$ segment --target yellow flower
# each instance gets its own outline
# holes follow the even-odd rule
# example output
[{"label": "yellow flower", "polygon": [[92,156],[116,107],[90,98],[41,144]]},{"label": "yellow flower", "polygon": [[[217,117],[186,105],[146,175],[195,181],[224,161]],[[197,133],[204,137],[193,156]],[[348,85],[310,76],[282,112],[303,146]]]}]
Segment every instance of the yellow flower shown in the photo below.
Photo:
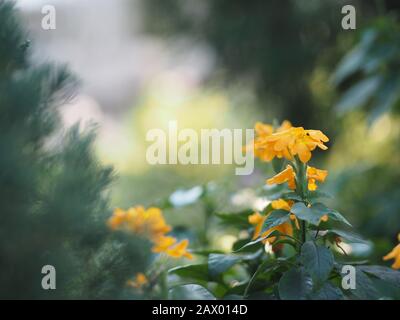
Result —
[{"label": "yellow flower", "polygon": [[267,180],[266,183],[269,184],[281,184],[287,182],[288,182],[288,187],[293,190],[296,188],[295,179],[295,173],[292,166],[291,165],[287,165],[286,169],[285,169],[273,177]]},{"label": "yellow flower", "polygon": [[153,243],[152,251],[155,253],[165,253],[173,257],[179,257],[183,256],[189,258],[193,257],[185,250],[188,245],[188,240],[184,240],[180,243],[176,245],[176,238],[165,235],[172,230],[171,228],[166,222],[160,209],[153,207],[146,209],[141,206],[136,206],[125,211],[119,208],[115,209],[112,216],[108,220],[107,225],[113,230],[119,229],[135,233],[149,240]]},{"label": "yellow flower", "polygon": [[[395,260],[391,267],[394,269],[400,269],[400,244],[397,245],[397,246],[393,248],[393,250],[385,256],[384,255],[383,260],[388,260],[393,259]],[[400,243],[400,232],[398,235],[398,240]]]},{"label": "yellow flower", "polygon": [[142,273],[137,273],[135,277],[135,280],[128,280],[127,283],[128,286],[139,289],[141,288],[148,283],[148,280],[146,276]]},{"label": "yellow flower", "polygon": [[182,240],[182,241],[170,248],[165,251],[166,254],[174,258],[178,258],[185,257],[189,259],[191,259],[194,257],[186,250],[189,243],[187,239]]},{"label": "yellow flower", "polygon": [[308,185],[308,189],[311,191],[315,191],[318,187],[315,181],[324,182],[328,174],[328,171],[319,169],[309,166],[307,166],[307,171]]},{"label": "yellow flower", "polygon": [[[263,161],[270,161],[276,156],[281,159],[284,156],[289,156],[288,154],[284,154],[285,151],[282,152],[274,150],[270,144],[266,143],[266,138],[270,136],[274,133],[274,129],[272,125],[266,124],[260,123],[262,122],[257,122],[254,128],[256,133],[256,137],[254,140],[254,155],[259,158]],[[284,120],[281,125],[275,132],[281,132],[286,130],[292,127],[290,121]]]},{"label": "yellow flower", "polygon": [[284,157],[289,160],[292,160],[293,156],[297,155],[302,162],[305,163],[311,159],[311,153],[317,146],[323,150],[327,149],[323,142],[329,142],[329,138],[319,130],[306,130],[302,127],[290,127],[288,129],[274,133],[263,138],[259,144],[262,145],[267,155],[266,158],[271,160],[276,156],[279,158]]},{"label": "yellow flower", "polygon": [[130,208],[126,211],[119,208],[115,209],[112,217],[109,218],[108,223],[109,227],[113,230],[119,229],[123,229],[128,230],[140,235],[143,235],[150,239],[154,239],[159,237],[164,234],[170,231],[171,227],[167,225],[165,220],[160,209],[152,207],[146,210],[141,206],[139,206]]},{"label": "yellow flower", "polygon": [[153,252],[155,253],[159,253],[164,252],[169,248],[176,243],[176,239],[174,237],[168,236],[160,236],[160,237],[154,240],[154,245],[152,249]]},{"label": "yellow flower", "polygon": [[117,228],[126,221],[126,212],[123,210],[119,208],[116,208],[113,213],[113,216],[109,218],[107,223],[109,227],[113,230],[119,229]]}]

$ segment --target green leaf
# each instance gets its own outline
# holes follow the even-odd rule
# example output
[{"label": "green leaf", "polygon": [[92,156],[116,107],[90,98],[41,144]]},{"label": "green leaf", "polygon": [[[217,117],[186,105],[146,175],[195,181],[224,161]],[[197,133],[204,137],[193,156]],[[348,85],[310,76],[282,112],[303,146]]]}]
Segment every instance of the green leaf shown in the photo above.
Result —
[{"label": "green leaf", "polygon": [[369,99],[373,95],[380,85],[382,81],[382,76],[371,76],[359,82],[348,90],[344,94],[336,106],[337,111],[342,114],[349,111],[359,107],[366,103]]},{"label": "green leaf", "polygon": [[232,255],[222,254],[211,254],[208,259],[208,269],[209,275],[213,278],[217,277],[220,274],[224,272],[230,268],[241,260],[241,257]]},{"label": "green leaf", "polygon": [[378,299],[379,295],[375,288],[375,287],[372,281],[368,276],[368,275],[364,273],[361,268],[357,266],[356,269],[356,288],[354,289],[349,289],[352,295],[353,295],[359,299],[363,300]]},{"label": "green leaf", "polygon": [[274,169],[275,173],[280,173],[283,169],[284,163],[285,165],[285,160],[283,158],[279,158],[275,157],[272,161],[273,171]]},{"label": "green leaf", "polygon": [[369,29],[363,33],[363,35],[360,44],[356,46],[356,47],[347,54],[343,58],[336,69],[332,79],[334,84],[337,85],[345,79],[361,69],[361,68],[365,62],[365,58],[369,49],[374,42],[377,37],[377,31],[373,29]]},{"label": "green leaf", "polygon": [[284,273],[279,282],[278,288],[280,297],[283,300],[305,300],[308,296],[312,289],[312,281],[310,277],[306,275],[303,268],[295,267]]},{"label": "green leaf", "polygon": [[194,264],[192,265],[180,266],[173,268],[168,271],[169,274],[175,274],[181,277],[186,278],[200,280],[209,281],[208,264]]},{"label": "green leaf", "polygon": [[359,266],[358,269],[368,274],[371,274],[380,279],[386,282],[388,282],[394,285],[398,288],[400,288],[400,271],[398,271],[382,266]]},{"label": "green leaf", "polygon": [[302,201],[302,199],[297,193],[293,192],[288,192],[278,195],[273,199],[271,198],[273,200],[280,199],[280,198],[285,200],[289,200]]},{"label": "green leaf", "polygon": [[328,239],[332,242],[334,242],[334,238],[338,236],[344,240],[351,243],[369,243],[369,242],[361,238],[362,237],[352,232],[334,229],[330,230],[328,230],[326,234],[327,239]]},{"label": "green leaf", "polygon": [[332,198],[334,197],[330,194],[325,192],[319,191],[309,191],[309,199],[312,200],[318,199],[321,198]]},{"label": "green leaf", "polygon": [[310,208],[306,207],[304,204],[299,202],[294,204],[291,209],[291,212],[295,214],[298,218],[309,222],[314,225],[318,225],[322,216],[326,214],[332,219],[338,221],[347,225],[352,226],[340,213],[335,210],[328,208],[322,203],[317,203],[313,204]]},{"label": "green leaf", "polygon": [[332,219],[342,223],[348,226],[352,227],[351,223],[340,213],[337,211],[333,209],[328,208],[324,205],[322,203],[318,203],[312,206],[319,210],[324,211],[328,214],[328,217]]},{"label": "green leaf", "polygon": [[262,228],[262,232],[264,232],[271,229],[272,228],[282,224],[288,221],[290,217],[290,213],[288,211],[279,209],[281,210],[273,210],[268,216],[264,223]]},{"label": "green leaf", "polygon": [[231,225],[238,227],[248,227],[249,225],[248,219],[249,215],[253,214],[255,210],[248,209],[235,213],[224,213],[220,212],[215,213],[216,216],[221,219],[224,224]]},{"label": "green leaf", "polygon": [[279,231],[275,230],[265,236],[261,237],[258,238],[254,240],[247,243],[238,249],[233,252],[238,252],[243,250],[244,249],[252,246],[257,244],[270,237],[279,236],[281,233]]},{"label": "green leaf", "polygon": [[331,250],[321,245],[316,244],[316,242],[312,241],[307,241],[302,245],[301,252],[301,261],[307,271],[315,282],[319,284],[323,283],[328,277],[333,268],[334,259]]},{"label": "green leaf", "polygon": [[312,224],[317,225],[318,225],[322,216],[326,214],[326,211],[325,213],[318,210],[314,210],[314,208],[308,208],[304,203],[300,202],[298,202],[293,205],[291,209],[291,212],[296,215],[296,217],[302,220],[304,220]]},{"label": "green leaf", "polygon": [[193,249],[189,251],[191,252],[190,253],[203,256],[207,256],[207,257],[211,254],[222,254],[225,252],[221,250],[209,249]]},{"label": "green leaf", "polygon": [[187,285],[178,286],[174,287],[169,290],[169,299],[178,300],[216,300],[216,299],[207,289],[202,286],[195,284],[185,284]]},{"label": "green leaf", "polygon": [[326,282],[318,291],[311,294],[310,298],[314,300],[340,300],[344,298],[344,296],[341,290],[337,287],[336,287],[329,282]]}]

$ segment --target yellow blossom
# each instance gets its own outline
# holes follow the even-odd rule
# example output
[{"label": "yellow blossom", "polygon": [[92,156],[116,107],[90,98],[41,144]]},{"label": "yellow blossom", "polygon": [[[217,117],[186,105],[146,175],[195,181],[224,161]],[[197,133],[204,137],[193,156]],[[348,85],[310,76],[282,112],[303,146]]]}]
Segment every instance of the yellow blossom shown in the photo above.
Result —
[{"label": "yellow blossom", "polygon": [[259,158],[263,161],[270,161],[276,156],[279,158],[290,156],[288,154],[284,154],[284,152],[275,151],[270,145],[266,143],[266,138],[271,135],[275,132],[281,132],[286,130],[292,127],[291,123],[286,120],[282,122],[281,126],[274,131],[273,125],[265,124],[258,122],[256,123],[254,128],[256,133],[256,137],[254,140],[254,155]]},{"label": "yellow blossom", "polygon": [[273,177],[267,180],[266,183],[269,184],[281,184],[287,182],[288,182],[288,187],[293,190],[296,188],[295,177],[295,173],[292,166],[291,165],[287,165],[286,169],[285,169]]},{"label": "yellow blossom", "polygon": [[153,252],[155,253],[159,253],[164,252],[169,248],[176,243],[176,239],[174,237],[168,236],[164,236],[164,235],[157,238],[154,241],[154,245],[152,249]]},{"label": "yellow blossom", "polygon": [[[400,269],[400,244],[399,244],[395,247],[394,247],[392,251],[385,256],[384,255],[383,260],[387,260],[394,259],[394,263],[392,264],[392,268],[395,269]],[[398,240],[400,243],[400,232],[398,235]]]},{"label": "yellow blossom", "polygon": [[148,280],[146,276],[142,273],[137,273],[134,280],[128,280],[127,283],[128,286],[139,289],[141,288],[148,283]]},{"label": "yellow blossom", "polygon": [[166,222],[160,209],[155,207],[148,208],[147,210],[141,206],[137,206],[128,209],[126,211],[119,208],[115,209],[112,216],[108,220],[107,225],[113,230],[123,230],[137,234],[149,240],[153,243],[152,251],[155,253],[164,253],[172,257],[177,258],[183,256],[189,258],[193,257],[185,250],[188,245],[188,240],[184,240],[176,245],[176,238],[165,235],[172,230],[171,228]]},{"label": "yellow blossom", "polygon": [[323,142],[329,142],[329,138],[319,130],[306,130],[302,127],[290,127],[288,129],[273,133],[260,139],[258,142],[258,147],[263,149],[265,154],[265,159],[272,160],[275,156],[279,158],[284,157],[289,160],[293,160],[293,156],[297,155],[302,162],[305,163],[311,159],[311,153],[317,146],[323,150],[327,149]]},{"label": "yellow blossom", "polygon": [[165,251],[166,254],[174,258],[178,258],[185,257],[189,259],[192,259],[193,256],[186,250],[189,243],[187,239],[182,240],[182,241],[170,248]]},{"label": "yellow blossom", "polygon": [[315,168],[316,167],[307,166],[307,172],[306,172],[308,180],[308,189],[311,191],[315,191],[318,187],[315,181],[324,182],[328,174],[328,171]]},{"label": "yellow blossom", "polygon": [[123,210],[119,208],[116,208],[113,213],[113,216],[109,218],[107,223],[109,227],[113,230],[115,230],[120,226],[126,221],[126,212]]}]

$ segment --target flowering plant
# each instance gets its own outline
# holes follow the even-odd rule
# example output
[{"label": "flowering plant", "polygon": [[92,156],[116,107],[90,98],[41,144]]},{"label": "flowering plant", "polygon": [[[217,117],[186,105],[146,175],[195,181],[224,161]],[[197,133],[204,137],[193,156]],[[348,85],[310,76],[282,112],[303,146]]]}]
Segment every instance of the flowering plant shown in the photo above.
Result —
[{"label": "flowering plant", "polygon": [[[248,147],[262,162],[272,162],[276,174],[266,180],[266,186],[274,186],[280,191],[269,196],[265,205],[258,211],[247,210],[237,213],[222,214],[210,209],[223,226],[240,229],[241,236],[233,245],[230,254],[207,248],[189,253],[187,239],[176,244],[176,239],[165,234],[171,231],[158,208],[150,208],[146,210],[141,207],[131,208],[127,212],[117,208],[108,223],[112,230],[120,229],[146,236],[153,244],[152,252],[175,258],[198,256],[200,263],[174,267],[164,271],[164,298],[245,299],[365,299],[398,298],[400,293],[400,272],[381,266],[367,265],[365,261],[352,261],[348,255],[352,244],[366,244],[365,240],[351,230],[351,223],[337,210],[328,207],[320,200],[330,196],[317,189],[327,179],[328,171],[314,167],[310,163],[314,152],[318,149],[327,150],[328,137],[321,130],[311,130],[292,126],[289,121],[284,121],[278,128],[260,122],[255,125],[256,136],[252,144]],[[143,272],[127,283],[140,290],[151,288],[151,282]],[[395,259],[394,270],[399,268],[400,251],[398,246],[383,259]],[[197,200],[206,199],[207,191],[199,192]],[[207,208],[211,207],[208,199]]]}]

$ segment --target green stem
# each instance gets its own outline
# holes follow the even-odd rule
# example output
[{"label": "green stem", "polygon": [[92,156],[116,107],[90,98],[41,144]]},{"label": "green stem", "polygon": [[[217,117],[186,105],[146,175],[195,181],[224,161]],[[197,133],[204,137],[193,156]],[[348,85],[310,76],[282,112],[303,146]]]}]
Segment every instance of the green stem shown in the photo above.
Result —
[{"label": "green stem", "polygon": [[265,260],[264,262],[260,264],[255,272],[252,276],[247,285],[245,289],[243,297],[245,298],[248,296],[248,292],[250,289],[253,283],[256,278],[270,262],[269,260]]},{"label": "green stem", "polygon": [[302,220],[301,221],[301,239],[302,243],[306,242],[306,221]]}]

